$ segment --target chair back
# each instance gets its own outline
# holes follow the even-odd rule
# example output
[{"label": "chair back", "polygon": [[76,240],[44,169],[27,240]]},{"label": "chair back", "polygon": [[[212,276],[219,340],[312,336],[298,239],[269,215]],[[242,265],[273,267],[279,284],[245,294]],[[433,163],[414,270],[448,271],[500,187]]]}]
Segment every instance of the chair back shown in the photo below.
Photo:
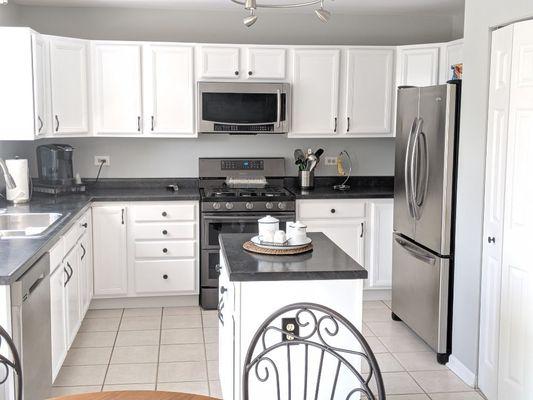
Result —
[{"label": "chair back", "polygon": [[[2,348],[4,342],[5,342],[11,354],[11,359],[0,353],[0,385],[2,385],[9,379],[11,369],[15,372],[17,380],[17,385],[15,389],[16,393],[16,400],[22,400],[23,385],[22,376],[22,368],[18,352],[12,339],[2,326],[0,326],[0,348]],[[3,365],[5,371],[1,371]]]},{"label": "chair back", "polygon": [[332,309],[314,303],[297,303],[282,308],[266,319],[253,336],[244,361],[242,391],[244,399],[301,400],[333,399],[352,400],[358,399],[381,400],[386,399],[382,375],[374,354],[363,336],[348,319]]}]

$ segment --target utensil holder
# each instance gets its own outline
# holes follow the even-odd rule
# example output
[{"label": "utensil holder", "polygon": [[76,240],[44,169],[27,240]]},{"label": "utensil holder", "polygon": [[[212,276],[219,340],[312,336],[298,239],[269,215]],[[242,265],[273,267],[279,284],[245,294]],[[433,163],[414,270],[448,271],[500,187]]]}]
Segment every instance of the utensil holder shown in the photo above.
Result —
[{"label": "utensil holder", "polygon": [[310,189],[314,188],[314,171],[299,171],[299,184],[302,189]]}]

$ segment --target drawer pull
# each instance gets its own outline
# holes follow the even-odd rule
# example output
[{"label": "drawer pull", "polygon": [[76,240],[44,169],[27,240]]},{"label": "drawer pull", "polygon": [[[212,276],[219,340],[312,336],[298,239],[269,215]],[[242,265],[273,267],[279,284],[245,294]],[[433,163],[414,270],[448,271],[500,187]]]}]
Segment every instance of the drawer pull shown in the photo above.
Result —
[{"label": "drawer pull", "polygon": [[163,248],[162,252],[163,250],[163,253],[167,253],[168,251],[168,249],[167,248]]},{"label": "drawer pull", "polygon": [[167,235],[168,233],[168,231],[167,230],[163,230],[162,233],[163,235]]},{"label": "drawer pull", "polygon": [[163,211],[162,214],[163,217],[166,217],[168,215],[166,211]]},{"label": "drawer pull", "polygon": [[333,208],[329,211],[333,214],[336,213],[336,209],[334,208]]},{"label": "drawer pull", "polygon": [[168,275],[166,274],[164,274],[163,277],[163,279],[167,280],[168,279]]}]

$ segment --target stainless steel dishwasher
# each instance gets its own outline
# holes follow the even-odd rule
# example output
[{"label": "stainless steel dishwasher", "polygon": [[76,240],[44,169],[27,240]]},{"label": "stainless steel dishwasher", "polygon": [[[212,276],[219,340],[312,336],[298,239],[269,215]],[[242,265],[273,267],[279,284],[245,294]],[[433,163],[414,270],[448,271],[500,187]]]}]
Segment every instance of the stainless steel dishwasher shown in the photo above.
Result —
[{"label": "stainless steel dishwasher", "polygon": [[17,281],[11,285],[12,318],[13,330],[13,338],[22,362],[23,378],[23,399],[28,400],[45,399],[49,397],[52,384],[51,357],[51,332],[50,309],[50,288],[49,277],[50,267],[49,254],[47,253],[33,264],[31,268]]}]

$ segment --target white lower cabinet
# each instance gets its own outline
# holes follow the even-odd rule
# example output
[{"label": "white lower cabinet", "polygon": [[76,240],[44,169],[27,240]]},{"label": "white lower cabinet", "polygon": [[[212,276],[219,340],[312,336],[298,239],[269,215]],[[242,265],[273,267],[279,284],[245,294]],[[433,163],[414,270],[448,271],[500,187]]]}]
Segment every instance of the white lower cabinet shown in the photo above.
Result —
[{"label": "white lower cabinet", "polygon": [[68,350],[75,338],[92,298],[92,256],[91,238],[92,234],[90,225],[91,211],[89,210],[80,217],[74,224],[58,241],[50,251],[51,270],[50,281],[51,325],[52,378],[55,380],[66,356]]},{"label": "white lower cabinet", "polygon": [[368,271],[368,278],[365,282],[365,289],[391,290],[392,260],[392,233],[393,199],[314,199],[312,200],[297,200],[297,219],[306,224],[309,232],[323,232],[342,249]]},{"label": "white lower cabinet", "polygon": [[199,250],[198,201],[184,201],[168,202],[136,202],[117,205],[112,203],[98,204],[93,207],[94,245],[94,293],[97,298],[181,295],[194,295],[199,293]]}]

